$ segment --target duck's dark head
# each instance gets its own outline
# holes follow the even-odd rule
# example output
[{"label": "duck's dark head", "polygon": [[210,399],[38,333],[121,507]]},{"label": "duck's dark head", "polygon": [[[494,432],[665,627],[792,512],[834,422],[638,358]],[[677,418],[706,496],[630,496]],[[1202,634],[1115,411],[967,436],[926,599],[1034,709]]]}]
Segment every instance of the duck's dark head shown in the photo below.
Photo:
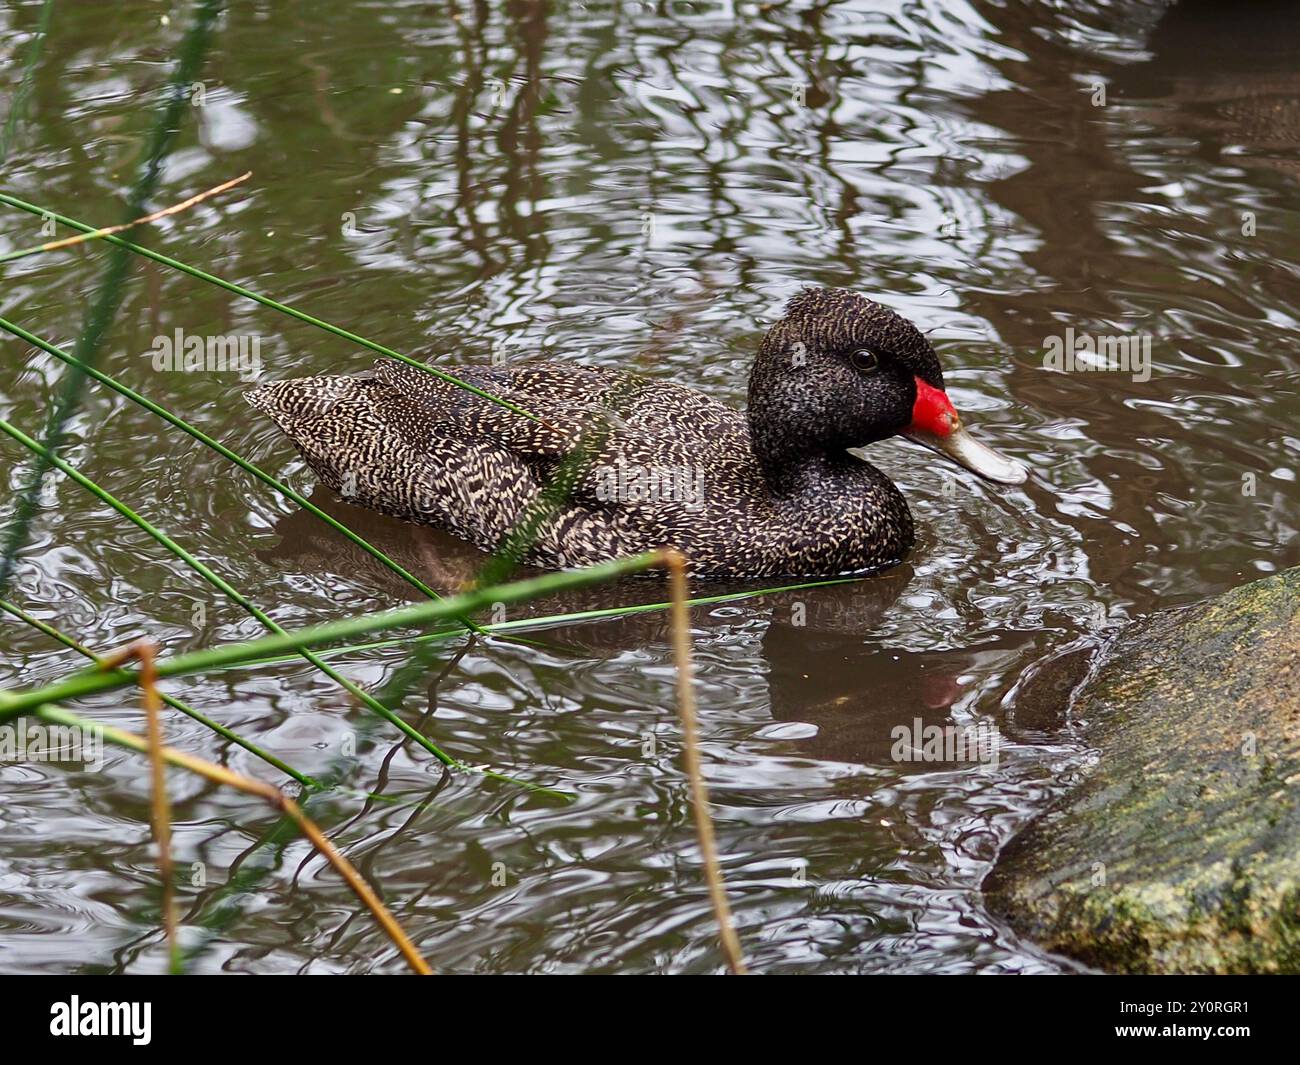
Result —
[{"label": "duck's dark head", "polygon": [[929,342],[911,322],[891,310],[847,289],[807,288],[789,301],[783,318],[770,328],[760,347],[749,381],[749,419],[753,448],[767,478],[778,491],[812,460],[900,434],[935,450],[987,479],[1012,485],[1026,480],[1025,467],[976,442],[966,431],[947,396],[938,359]]}]

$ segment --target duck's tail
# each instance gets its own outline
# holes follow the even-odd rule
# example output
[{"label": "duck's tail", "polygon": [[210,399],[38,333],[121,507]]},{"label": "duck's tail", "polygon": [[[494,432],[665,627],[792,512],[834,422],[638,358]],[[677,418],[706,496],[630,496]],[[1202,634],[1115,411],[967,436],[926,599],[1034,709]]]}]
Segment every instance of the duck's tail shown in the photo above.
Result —
[{"label": "duck's tail", "polygon": [[355,396],[365,387],[366,379],[362,377],[342,375],[324,375],[266,383],[245,391],[242,396],[255,409],[267,415],[285,432],[292,437],[304,420],[315,420],[326,414],[342,399]]}]

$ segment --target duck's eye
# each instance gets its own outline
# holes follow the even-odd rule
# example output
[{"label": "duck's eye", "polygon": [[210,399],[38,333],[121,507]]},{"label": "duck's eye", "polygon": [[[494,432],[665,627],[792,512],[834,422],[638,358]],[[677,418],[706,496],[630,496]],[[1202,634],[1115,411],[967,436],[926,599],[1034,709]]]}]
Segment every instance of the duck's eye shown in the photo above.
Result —
[{"label": "duck's eye", "polygon": [[850,357],[853,367],[862,372],[873,372],[879,368],[879,358],[877,354],[869,349],[864,349],[855,350]]}]

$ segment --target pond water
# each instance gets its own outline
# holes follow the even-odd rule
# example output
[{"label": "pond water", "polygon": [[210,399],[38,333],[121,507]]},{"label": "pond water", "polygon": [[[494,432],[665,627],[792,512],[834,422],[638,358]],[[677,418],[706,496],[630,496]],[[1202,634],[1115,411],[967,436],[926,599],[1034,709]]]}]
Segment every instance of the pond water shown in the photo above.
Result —
[{"label": "pond water", "polygon": [[[743,404],[749,360],[764,330],[801,284],[847,285],[894,307],[930,333],[955,400],[985,441],[1034,467],[1022,489],[987,486],[902,440],[869,449],[911,501],[920,541],[905,565],[868,581],[703,605],[692,612],[705,773],[737,927],[752,969],[775,972],[1066,972],[1078,967],[1023,940],[986,913],[978,888],[1002,845],[1088,764],[1087,727],[1064,712],[1066,692],[1109,632],[1157,609],[1188,603],[1299,562],[1297,327],[1300,292],[1300,36],[1289,4],[960,2],[430,4],[248,1],[222,15],[151,205],[164,206],[251,169],[244,187],[154,226],[141,241],[404,352],[454,367],[538,355],[632,368]],[[440,764],[370,720],[338,686],[300,660],[171,682],[167,689],[308,774],[344,769],[346,787],[309,805],[439,972],[708,972],[722,969],[682,772],[667,617],[653,612],[443,644],[401,712],[454,756],[574,793],[568,805]],[[26,762],[0,763],[0,970],[156,972],[164,965],[144,759],[111,749],[100,771]],[[68,460],[167,531],[287,627],[403,604],[410,589],[320,523],[127,400],[92,384],[69,428]],[[260,847],[276,817],[253,799],[171,773],[184,934],[194,972],[401,972],[404,962],[335,874],[300,841]],[[280,432],[245,406],[236,374],[154,370],[155,336],[257,337],[264,380],[369,367],[371,352],[174,271],[136,260],[100,366],[304,491],[443,591],[458,586],[482,558],[445,537],[349,507],[319,488]],[[3,191],[95,224],[118,222],[192,11],[59,0],[6,151]],[[97,650],[150,634],[169,654],[263,633],[262,627],[82,489],[60,477],[49,484],[10,598]],[[5,264],[0,313],[52,342],[75,341],[110,254],[99,244]],[[59,361],[8,338],[0,343],[0,415],[35,435],[65,373]],[[895,761],[893,729],[917,723],[997,729],[997,764]],[[8,617],[0,628],[0,686],[36,686],[83,667],[84,659]],[[0,11],[0,108],[13,108],[43,4],[27,1]],[[1051,346],[1084,335],[1132,340],[1149,366],[1063,373],[1044,363]],[[663,599],[662,584],[636,579],[506,611],[507,620]],[[274,770],[180,714],[167,715],[171,743],[280,784]],[[378,691],[411,655],[390,645],[334,659],[346,677]],[[142,731],[137,692],[88,698],[72,709]],[[41,242],[41,219],[4,208],[0,252]],[[0,444],[7,521],[30,458],[7,437]],[[760,587],[696,585],[697,596]]]}]

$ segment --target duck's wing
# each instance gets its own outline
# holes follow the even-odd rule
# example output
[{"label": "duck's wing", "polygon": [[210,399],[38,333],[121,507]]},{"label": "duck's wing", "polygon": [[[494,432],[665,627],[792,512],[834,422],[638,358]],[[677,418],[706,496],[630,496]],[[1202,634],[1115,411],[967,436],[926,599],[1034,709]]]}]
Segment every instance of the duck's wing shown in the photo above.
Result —
[{"label": "duck's wing", "polygon": [[588,417],[585,407],[611,383],[603,373],[584,366],[558,367],[553,364],[534,364],[531,373],[522,369],[457,367],[448,371],[461,381],[536,416],[530,419],[459,385],[413,366],[393,360],[379,360],[368,375],[383,386],[375,400],[386,408],[393,423],[402,427],[418,446],[421,436],[451,436],[490,443],[530,460],[558,459],[571,449]]},{"label": "duck's wing", "polygon": [[[352,501],[413,521],[439,525],[489,551],[499,547],[577,448],[576,482],[567,489],[567,501],[548,510],[523,561],[546,566],[581,565],[685,540],[685,533],[699,523],[690,507],[703,498],[702,478],[743,479],[743,463],[751,462],[744,416],[693,391],[610,370],[549,363],[456,370],[456,376],[545,420],[530,419],[409,365],[384,360],[367,374],[278,381],[246,392],[248,402],[275,420],[326,485]],[[639,491],[627,490],[621,472],[624,467],[633,479],[653,468],[662,500],[666,466],[678,501],[685,485],[687,506],[663,506]]]},{"label": "duck's wing", "polygon": [[748,454],[746,422],[741,413],[689,388],[645,378],[631,372],[570,364],[538,362],[509,367],[455,369],[456,377],[535,416],[527,417],[408,364],[385,359],[376,365],[372,375],[385,386],[375,392],[375,402],[384,406],[390,423],[402,429],[418,449],[424,439],[452,437],[479,440],[509,452],[545,477],[567,456],[574,455],[583,467],[570,493],[575,500],[597,501],[602,470],[619,465],[666,468],[707,468],[719,457]]}]

